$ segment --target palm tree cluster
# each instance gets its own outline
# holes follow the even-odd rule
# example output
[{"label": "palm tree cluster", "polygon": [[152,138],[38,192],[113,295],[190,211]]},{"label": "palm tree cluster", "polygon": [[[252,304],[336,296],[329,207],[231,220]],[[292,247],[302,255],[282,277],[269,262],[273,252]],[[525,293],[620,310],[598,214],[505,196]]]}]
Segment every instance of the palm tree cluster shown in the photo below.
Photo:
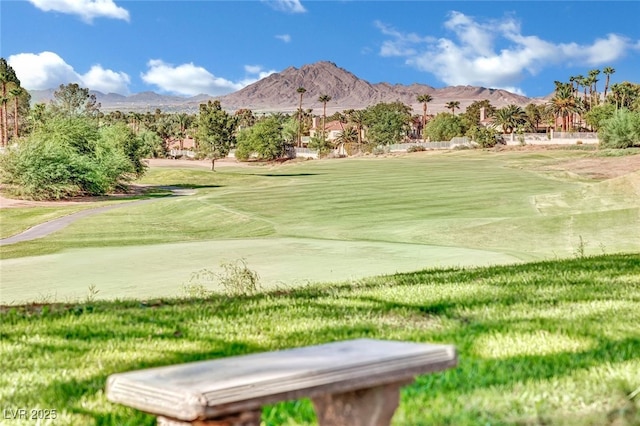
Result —
[{"label": "palm tree cluster", "polygon": [[30,95],[25,89],[21,87],[21,83],[12,67],[8,64],[5,58],[0,58],[0,147],[7,146],[10,138],[9,132],[9,128],[12,127],[12,137],[17,139],[20,135],[20,129],[25,126],[25,118],[29,109]]},{"label": "palm tree cluster", "polygon": [[[569,82],[554,81],[555,89],[553,98],[549,102],[549,107],[554,116],[562,121],[562,130],[567,131],[571,129],[587,128],[584,118],[585,114],[597,107],[603,103],[612,102],[609,91],[611,75],[615,73],[615,69],[609,66],[602,70],[596,69],[589,70],[586,76],[582,75],[577,75],[569,77]],[[599,81],[598,76],[602,73],[606,75],[603,94],[598,92],[597,85]],[[619,91],[619,86],[615,85],[617,94]]]}]

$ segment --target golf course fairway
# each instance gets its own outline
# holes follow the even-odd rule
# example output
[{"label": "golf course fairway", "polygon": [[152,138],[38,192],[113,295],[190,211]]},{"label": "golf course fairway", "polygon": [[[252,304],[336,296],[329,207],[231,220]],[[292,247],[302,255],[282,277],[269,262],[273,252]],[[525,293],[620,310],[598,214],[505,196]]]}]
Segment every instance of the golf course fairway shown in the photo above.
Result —
[{"label": "golf course fairway", "polygon": [[[369,276],[441,267],[484,266],[608,253],[640,251],[640,155],[613,155],[587,151],[551,149],[541,150],[431,152],[390,156],[229,167],[222,167],[216,172],[191,166],[151,167],[140,183],[155,187],[178,186],[192,188],[191,195],[160,198],[152,202],[126,205],[81,219],[44,238],[2,246],[0,304],[83,300],[87,297],[107,299],[181,296],[198,271],[221,272],[221,264],[244,260],[248,268],[258,273],[262,289],[297,287],[311,283],[356,280]],[[0,220],[18,230],[30,208],[20,206],[20,210],[0,209]],[[202,283],[208,290],[221,291],[217,282]],[[33,217],[24,227],[33,226]]]}]

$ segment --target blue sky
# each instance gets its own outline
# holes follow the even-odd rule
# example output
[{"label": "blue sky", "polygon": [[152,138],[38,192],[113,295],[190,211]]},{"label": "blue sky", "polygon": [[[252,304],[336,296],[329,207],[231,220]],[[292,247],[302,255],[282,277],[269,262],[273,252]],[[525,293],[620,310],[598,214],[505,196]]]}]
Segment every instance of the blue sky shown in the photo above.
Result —
[{"label": "blue sky", "polygon": [[[453,85],[471,85],[506,89],[533,97],[552,93],[554,80],[568,81],[569,76],[588,73],[590,69],[612,66],[616,71],[611,80],[640,82],[640,1],[459,1],[308,1],[300,0],[198,1],[154,0],[1,0],[0,55],[7,59],[27,89],[55,88],[60,84],[74,82],[98,91],[128,94],[149,91],[187,96],[199,94],[221,95],[237,90],[271,73],[323,60],[331,61],[372,83],[427,84],[437,88]],[[605,78],[600,75],[600,89]]]}]

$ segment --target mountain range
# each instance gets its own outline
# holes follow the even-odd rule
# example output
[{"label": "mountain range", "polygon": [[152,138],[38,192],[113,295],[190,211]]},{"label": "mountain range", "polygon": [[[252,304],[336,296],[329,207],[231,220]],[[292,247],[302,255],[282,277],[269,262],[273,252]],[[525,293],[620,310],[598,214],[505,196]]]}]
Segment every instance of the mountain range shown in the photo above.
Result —
[{"label": "mountain range", "polygon": [[[399,101],[413,107],[416,112],[422,112],[422,104],[417,101],[418,95],[427,94],[432,95],[432,101],[428,103],[429,113],[444,112],[449,101],[459,101],[462,112],[471,102],[487,99],[497,108],[510,104],[523,105],[544,102],[543,98],[529,98],[505,90],[471,86],[455,86],[438,88],[416,83],[409,85],[382,83],[372,84],[329,61],[321,61],[298,68],[290,67],[281,72],[272,74],[235,92],[222,96],[214,97],[204,94],[191,97],[183,97],[159,94],[152,92],[143,92],[127,96],[112,93],[106,94],[93,90],[103,112],[119,110],[123,112],[135,111],[140,112],[152,111],[159,109],[165,112],[196,112],[201,103],[216,99],[220,101],[223,108],[230,111],[246,108],[259,112],[268,112],[272,111],[291,112],[298,108],[300,96],[296,89],[303,86],[306,90],[302,98],[302,109],[322,109],[322,103],[317,100],[320,95],[330,95],[332,100],[327,104],[327,112],[341,111],[348,108],[361,109],[380,102],[390,102]],[[53,98],[54,89],[30,91],[33,103],[47,102]]]}]

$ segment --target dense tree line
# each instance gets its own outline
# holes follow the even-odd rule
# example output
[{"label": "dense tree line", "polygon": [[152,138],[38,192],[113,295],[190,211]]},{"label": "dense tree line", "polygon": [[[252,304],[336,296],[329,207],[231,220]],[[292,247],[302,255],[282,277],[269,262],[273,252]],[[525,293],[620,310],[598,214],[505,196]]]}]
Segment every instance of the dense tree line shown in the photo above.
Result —
[{"label": "dense tree line", "polygon": [[[302,101],[307,89],[298,86],[299,103],[293,114],[274,113],[258,116],[248,109],[241,109],[232,114],[224,110],[217,100],[201,105],[197,114],[167,114],[158,109],[144,113],[114,111],[104,114],[94,95],[77,84],[60,85],[51,103],[30,105],[30,96],[4,58],[0,58],[0,146],[5,152],[0,159],[0,179],[7,189],[18,195],[33,198],[59,198],[82,194],[97,195],[124,188],[128,182],[146,172],[143,158],[167,156],[169,146],[178,145],[181,151],[186,138],[194,138],[197,157],[210,159],[213,171],[216,160],[225,157],[234,149],[237,159],[273,160],[284,156],[296,145],[301,147],[303,138],[309,138],[308,146],[324,154],[341,147],[343,152],[371,151],[374,147],[401,142],[411,138],[446,141],[458,136],[467,136],[484,148],[493,146],[502,134],[557,130],[568,131],[598,131],[602,146],[620,148],[640,145],[640,85],[628,82],[610,84],[610,76],[616,72],[610,67],[570,77],[568,82],[556,81],[553,97],[546,103],[496,108],[487,100],[473,102],[461,114],[459,101],[446,102],[447,112],[429,115],[428,104],[434,100],[430,94],[420,94],[416,99],[422,106],[422,114],[413,115],[411,107],[400,102],[379,103],[360,110],[349,109],[327,116],[327,105],[332,96],[320,95],[317,100],[322,107],[322,126],[310,137],[315,116],[312,109],[302,110]],[[336,120],[342,127],[338,137],[328,141],[325,123]],[[606,75],[603,92],[597,90],[600,74]],[[481,110],[487,120],[481,123]]]}]

